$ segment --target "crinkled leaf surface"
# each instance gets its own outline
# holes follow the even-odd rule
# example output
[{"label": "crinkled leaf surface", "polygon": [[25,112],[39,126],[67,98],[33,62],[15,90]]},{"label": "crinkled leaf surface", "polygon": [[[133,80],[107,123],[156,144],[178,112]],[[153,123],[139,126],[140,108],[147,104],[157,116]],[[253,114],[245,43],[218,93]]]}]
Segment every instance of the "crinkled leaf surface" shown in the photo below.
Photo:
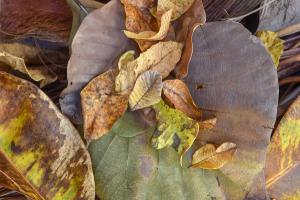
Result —
[{"label": "crinkled leaf surface", "polygon": [[69,120],[64,117],[55,106],[48,97],[35,86],[28,82],[5,73],[0,72],[0,139],[0,174],[1,184],[11,189],[19,191],[33,199],[51,199],[55,200],[70,199],[79,199],[94,200],[94,181],[90,157],[78,133]]},{"label": "crinkled leaf surface", "polygon": [[172,19],[173,20],[175,20],[185,13],[191,6],[193,4],[194,0],[158,0],[157,3],[157,15],[159,16],[165,13],[171,9],[173,10]]},{"label": "crinkled leaf surface", "polygon": [[79,92],[91,79],[112,67],[114,62],[125,50],[129,46],[129,41],[121,31],[125,29],[124,20],[124,9],[119,0],[112,0],[102,8],[94,11],[85,18],[81,24],[73,40],[72,47],[72,54],[68,64],[68,87],[63,91],[60,103],[63,113],[72,119],[73,122],[78,123],[82,123],[82,120],[80,116],[80,97]]},{"label": "crinkled leaf surface", "polygon": [[[104,200],[120,199],[127,200],[137,199],[142,200],[199,200],[199,198],[206,200],[217,199],[219,200],[226,199],[219,186],[215,174],[207,170],[187,168],[187,164],[186,159],[182,168],[180,165],[179,157],[176,151],[171,147],[157,151],[151,145],[151,136],[154,129],[144,129],[145,132],[130,138],[120,137],[124,129],[114,126],[111,132],[98,140],[90,142],[89,149],[92,159],[96,185],[96,192],[99,197]],[[122,122],[132,124],[128,129],[135,130],[139,125],[128,120],[138,120],[139,116],[136,119],[127,119]]]},{"label": "crinkled leaf surface", "polygon": [[288,110],[281,120],[274,133],[267,153],[266,170],[265,169],[267,187],[270,197],[280,200],[295,199],[300,199],[300,98],[298,97]]},{"label": "crinkled leaf surface", "polygon": [[219,175],[220,184],[226,193],[229,199],[238,200],[245,198],[266,198],[265,188],[263,181],[259,182],[255,181],[264,178],[263,172],[266,151],[272,129],[276,118],[278,94],[278,84],[276,71],[271,58],[259,39],[246,30],[241,24],[232,22],[216,22],[209,23],[196,29],[193,37],[194,51],[190,66],[188,76],[184,79],[190,90],[192,97],[199,107],[204,109],[204,115],[212,114],[216,116],[218,121],[215,127],[210,131],[206,131],[198,135],[199,139],[212,143],[221,144],[225,142],[232,142],[236,144],[238,149],[234,160],[226,165],[218,171]]}]

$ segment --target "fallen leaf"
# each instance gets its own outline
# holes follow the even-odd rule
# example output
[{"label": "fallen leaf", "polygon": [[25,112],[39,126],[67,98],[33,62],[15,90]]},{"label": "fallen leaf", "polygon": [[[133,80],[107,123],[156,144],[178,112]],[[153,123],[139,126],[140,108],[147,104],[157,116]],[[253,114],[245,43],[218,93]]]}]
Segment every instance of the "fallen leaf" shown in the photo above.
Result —
[{"label": "fallen leaf", "polygon": [[128,51],[121,55],[121,57],[119,59],[118,64],[118,68],[119,70],[123,70],[128,63],[134,60],[134,56],[135,52],[131,50],[129,51]]},{"label": "fallen leaf", "polygon": [[137,78],[135,85],[132,91],[129,96],[129,103],[131,110],[137,110],[151,106],[158,103],[161,99],[161,94],[163,85],[162,82],[162,78],[160,74],[158,72],[154,71],[146,71]]},{"label": "fallen leaf", "polygon": [[128,95],[119,95],[114,92],[114,86],[115,78],[118,72],[115,70],[108,70],[108,71],[100,75],[92,80],[81,92],[81,101],[84,123],[84,133],[85,137],[88,141],[92,139],[97,139],[101,137],[108,132],[109,132],[114,123],[124,114],[127,108],[128,104]]},{"label": "fallen leaf", "polygon": [[181,43],[184,45],[182,55],[180,60],[175,69],[175,73],[176,77],[180,79],[185,77],[188,73],[188,70],[190,62],[193,52],[193,44],[192,40],[193,34],[196,28],[201,25],[205,24],[206,20],[206,14],[203,5],[202,0],[194,0],[194,2],[192,5],[185,14],[178,19],[178,26],[176,36],[176,41]]},{"label": "fallen leaf", "polygon": [[300,124],[300,97],[298,97],[292,104],[283,117],[280,121],[272,137],[271,142],[268,148],[265,172],[266,176],[266,186],[269,193],[270,197],[281,200],[282,199],[298,199],[300,192]]},{"label": "fallen leaf", "polygon": [[51,100],[40,90],[31,83],[13,76],[6,73],[0,72],[0,159],[0,175],[1,185],[11,189],[22,193],[31,199],[41,200],[48,199],[75,199],[94,200],[95,188],[91,162],[90,157],[79,134],[67,118],[62,115]]},{"label": "fallen leaf", "polygon": [[271,56],[273,61],[276,68],[278,67],[280,58],[283,52],[284,47],[283,40],[281,40],[278,36],[276,32],[268,31],[258,31],[256,34],[257,38],[258,36],[262,42]]},{"label": "fallen leaf", "polygon": [[128,31],[125,30],[124,33],[128,38],[142,40],[148,40],[153,41],[158,40],[162,40],[167,36],[171,21],[172,11],[172,9],[162,15],[160,22],[160,28],[158,32],[150,31],[145,31],[137,33],[132,32]]},{"label": "fallen leaf", "polygon": [[[189,74],[182,80],[186,83],[195,102],[203,111],[203,116],[215,116],[219,121],[212,130],[206,131],[201,131],[197,139],[211,143],[221,144],[227,141],[235,143],[239,147],[234,160],[223,167],[217,172],[221,187],[227,191],[226,195],[228,199],[238,200],[250,198],[257,199],[267,199],[267,195],[264,181],[257,181],[264,179],[265,156],[270,137],[276,118],[278,99],[278,82],[277,73],[271,58],[263,46],[258,38],[253,35],[239,23],[229,22],[212,22],[204,25],[196,29],[193,36],[194,50],[189,69]],[[201,90],[198,86],[202,86]],[[227,184],[229,180],[231,184]]]},{"label": "fallen leaf", "polygon": [[[71,119],[73,123],[82,124],[82,120],[80,108],[80,91],[89,81],[98,75],[106,71],[113,66],[114,63],[127,48],[133,49],[128,38],[121,32],[125,29],[124,20],[124,10],[119,0],[112,0],[100,9],[96,10],[85,17],[78,30],[72,42],[72,53],[68,65],[67,73],[68,79],[68,87],[62,92],[60,102],[61,109],[65,115]],[[107,23],[107,19],[109,19],[109,23]]]},{"label": "fallen leaf", "polygon": [[163,92],[164,96],[168,99],[167,103],[168,102],[172,103],[175,108],[181,111],[186,115],[191,118],[199,121],[201,119],[202,113],[200,109],[198,107],[193,100],[188,88],[184,82],[178,79],[174,79],[176,80],[167,80],[163,82]]},{"label": "fallen leaf", "polygon": [[165,13],[170,10],[173,10],[172,15],[172,21],[176,20],[178,18],[182,15],[190,8],[194,1],[195,0],[186,0],[182,1],[174,0],[158,0],[157,5],[156,15],[158,16],[162,16]]},{"label": "fallen leaf", "polygon": [[44,87],[44,86],[53,82],[56,81],[57,77],[51,72],[46,69],[47,68],[41,67],[27,67],[25,63],[24,59],[17,57],[5,52],[0,52],[0,63],[3,63],[9,66],[15,70],[16,70],[28,75],[31,79],[35,81],[40,82],[40,87]]},{"label": "fallen leaf", "polygon": [[215,127],[217,122],[217,118],[215,117],[213,118],[202,121],[199,123],[200,127],[200,130],[211,130]]},{"label": "fallen leaf", "polygon": [[165,148],[174,144],[174,138],[177,137],[180,139],[179,145],[176,146],[179,156],[180,154],[180,162],[184,153],[191,147],[197,136],[199,131],[199,124],[194,120],[186,116],[182,112],[172,108],[167,105],[161,100],[159,103],[152,106],[156,113],[156,117],[158,122],[157,128],[159,133],[158,135],[154,135],[152,139],[152,143],[153,147],[157,149],[161,149]]},{"label": "fallen leaf", "polygon": [[[226,195],[219,186],[215,174],[207,170],[188,168],[189,162],[185,158],[181,167],[178,154],[173,148],[166,148],[158,151],[153,148],[149,142],[154,131],[152,128],[148,129],[145,128],[143,132],[134,137],[121,137],[119,134],[124,131],[122,127],[127,126],[127,131],[136,129],[140,129],[140,124],[135,122],[140,118],[138,115],[134,118],[120,119],[121,123],[124,125],[119,128],[113,125],[112,131],[101,138],[90,143],[89,149],[92,159],[96,185],[96,192],[99,197],[104,200],[123,199],[184,200],[182,199],[194,200],[199,200],[199,196],[204,200],[210,200],[214,198],[221,200],[226,200]],[[131,111],[128,115],[133,115]]]},{"label": "fallen leaf", "polygon": [[219,169],[232,160],[237,149],[236,144],[226,142],[228,143],[224,143],[217,148],[212,144],[207,144],[202,147],[199,149],[193,154],[192,165],[191,167],[195,168],[212,169]]},{"label": "fallen leaf", "polygon": [[179,60],[181,55],[181,51],[182,45],[179,43],[172,41],[166,42],[160,42],[154,45],[146,51],[140,54],[138,58],[133,61],[129,62],[124,69],[120,71],[119,75],[116,78],[116,91],[121,93],[131,91],[134,85],[135,81],[138,76],[144,72],[149,70],[156,71],[160,73],[163,79],[167,77],[172,70],[174,69],[176,64]]}]

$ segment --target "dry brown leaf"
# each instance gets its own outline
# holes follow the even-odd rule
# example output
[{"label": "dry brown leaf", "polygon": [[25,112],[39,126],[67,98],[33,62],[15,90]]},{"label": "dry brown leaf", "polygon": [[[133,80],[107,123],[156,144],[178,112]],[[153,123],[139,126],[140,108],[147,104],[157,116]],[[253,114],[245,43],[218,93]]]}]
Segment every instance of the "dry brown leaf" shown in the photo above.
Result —
[{"label": "dry brown leaf", "polygon": [[192,56],[193,50],[193,44],[192,39],[194,31],[199,25],[201,25],[205,24],[206,20],[206,14],[203,5],[202,0],[195,0],[193,4],[190,8],[178,21],[179,25],[177,29],[178,31],[176,35],[176,41],[177,41],[183,44],[184,46],[181,58],[175,69],[175,71],[176,77],[180,79],[185,77],[187,75],[188,71],[189,64]]},{"label": "dry brown leaf", "polygon": [[178,79],[174,79],[176,80],[167,80],[163,82],[163,93],[166,98],[167,98],[167,102],[168,102],[172,103],[175,108],[181,111],[191,118],[199,121],[201,119],[202,113],[200,109],[198,107],[193,100],[188,88],[184,82]]},{"label": "dry brown leaf", "polygon": [[154,71],[146,71],[137,78],[135,85],[132,92],[130,93],[129,98],[129,104],[132,110],[137,110],[151,106],[158,103],[161,99],[162,83],[162,78],[160,74],[158,72]]},{"label": "dry brown leaf", "polygon": [[192,165],[193,168],[214,169],[218,169],[222,167],[227,163],[232,160],[237,149],[236,144],[227,142],[221,145],[216,149],[214,145],[212,144],[207,144],[200,148],[193,154]]},{"label": "dry brown leaf", "polygon": [[130,31],[126,31],[125,29],[124,33],[128,38],[142,40],[148,40],[153,41],[158,40],[162,40],[167,36],[171,22],[172,10],[170,10],[168,11],[162,15],[160,22],[160,28],[158,32],[150,31],[145,31],[137,33],[132,32]]},{"label": "dry brown leaf", "polygon": [[116,78],[116,92],[126,93],[132,90],[136,79],[139,75],[148,70],[155,71],[159,72],[162,76],[162,78],[166,78],[169,74],[174,68],[176,64],[179,60],[181,55],[181,51],[182,45],[179,43],[172,41],[166,42],[161,42],[154,45],[146,51],[140,54],[138,58],[133,61],[128,63],[120,72]]},{"label": "dry brown leaf", "polygon": [[191,6],[193,4],[194,0],[185,0],[181,1],[175,0],[158,0],[157,5],[156,15],[159,16],[171,9],[173,10],[172,19],[172,21],[175,20],[185,13]]},{"label": "dry brown leaf", "polygon": [[25,63],[24,59],[14,56],[6,52],[0,52],[0,63],[3,63],[9,66],[15,70],[16,70],[28,75],[31,79],[35,81],[40,82],[40,87],[44,87],[44,86],[53,82],[56,81],[57,77],[57,76],[52,73],[42,66],[43,67],[27,67]]},{"label": "dry brown leaf", "polygon": [[114,123],[123,115],[127,108],[128,104],[128,95],[119,95],[114,93],[114,86],[115,78],[117,74],[117,70],[108,70],[108,71],[100,75],[92,80],[81,92],[81,101],[83,114],[84,124],[84,135],[87,140],[99,138],[108,132],[109,132]]},{"label": "dry brown leaf", "polygon": [[212,129],[216,126],[217,120],[216,116],[215,118],[208,119],[201,122],[199,122],[200,128],[200,130],[210,130]]}]

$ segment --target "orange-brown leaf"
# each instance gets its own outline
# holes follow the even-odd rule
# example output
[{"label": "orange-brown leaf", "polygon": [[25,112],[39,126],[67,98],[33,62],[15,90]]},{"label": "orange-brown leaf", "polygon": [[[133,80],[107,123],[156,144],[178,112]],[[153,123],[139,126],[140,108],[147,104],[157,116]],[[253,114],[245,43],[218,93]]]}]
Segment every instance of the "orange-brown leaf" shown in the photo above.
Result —
[{"label": "orange-brown leaf", "polygon": [[128,104],[128,95],[122,95],[116,94],[114,90],[114,86],[115,78],[117,74],[117,70],[109,70],[92,80],[81,92],[81,101],[83,112],[84,126],[84,130],[85,138],[90,139],[95,139],[99,138],[108,132],[116,121],[123,115],[127,108]]},{"label": "orange-brown leaf", "polygon": [[163,93],[166,98],[167,98],[167,102],[172,103],[175,108],[181,111],[187,115],[189,117],[196,120],[200,120],[202,115],[201,111],[198,107],[193,100],[188,88],[184,82],[178,79],[174,79],[176,80],[167,80],[163,82]]}]

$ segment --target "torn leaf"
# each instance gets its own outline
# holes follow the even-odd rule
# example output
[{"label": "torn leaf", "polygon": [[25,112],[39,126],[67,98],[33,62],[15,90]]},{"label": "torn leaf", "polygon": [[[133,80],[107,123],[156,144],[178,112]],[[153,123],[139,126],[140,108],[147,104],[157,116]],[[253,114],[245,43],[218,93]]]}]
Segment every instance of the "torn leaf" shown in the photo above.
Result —
[{"label": "torn leaf", "polygon": [[92,80],[81,92],[81,102],[83,114],[84,124],[84,135],[87,140],[99,138],[108,132],[109,132],[114,123],[124,114],[127,108],[128,104],[128,95],[119,95],[114,92],[114,83],[117,72],[116,70],[108,70],[108,71],[100,75]]},{"label": "torn leaf", "polygon": [[202,147],[199,149],[193,154],[192,165],[193,168],[214,169],[218,169],[222,167],[227,163],[232,160],[237,149],[236,144],[227,142],[221,145],[217,148],[212,144],[207,144]]},{"label": "torn leaf", "polygon": [[161,99],[162,85],[162,78],[160,74],[158,72],[154,71],[147,71],[145,72],[139,76],[132,91],[129,96],[129,104],[131,109],[133,110],[137,110],[151,106],[158,103]]}]

